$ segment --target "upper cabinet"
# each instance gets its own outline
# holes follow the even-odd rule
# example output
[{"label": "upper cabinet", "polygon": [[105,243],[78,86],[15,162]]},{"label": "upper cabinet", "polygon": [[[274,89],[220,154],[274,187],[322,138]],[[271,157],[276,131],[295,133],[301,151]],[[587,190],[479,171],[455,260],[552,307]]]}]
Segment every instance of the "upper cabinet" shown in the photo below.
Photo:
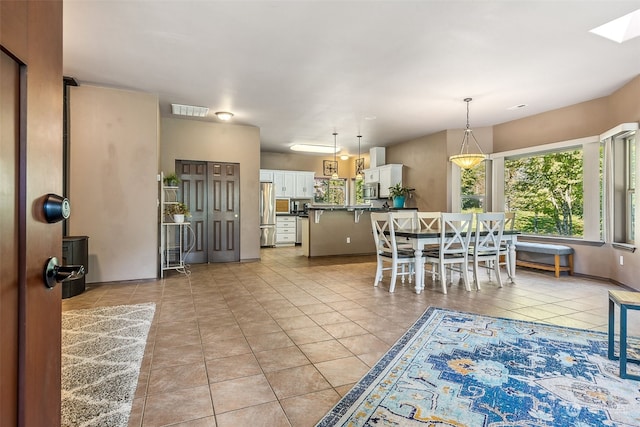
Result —
[{"label": "upper cabinet", "polygon": [[295,174],[296,178],[295,197],[298,198],[312,198],[314,190],[314,172],[296,172]]},{"label": "upper cabinet", "polygon": [[364,170],[365,183],[379,183],[379,198],[385,198],[389,197],[389,188],[399,183],[402,185],[402,172],[403,164],[388,164]]},{"label": "upper cabinet", "polygon": [[260,169],[260,181],[274,182],[275,196],[278,197],[293,198],[310,199],[313,197],[314,185],[314,172],[300,171],[270,170]]},{"label": "upper cabinet", "polygon": [[273,171],[269,170],[260,170],[260,182],[273,182]]},{"label": "upper cabinet", "polygon": [[374,183],[379,182],[379,170],[376,166],[376,168],[372,168],[363,170],[364,178],[365,182],[368,183]]},{"label": "upper cabinet", "polygon": [[273,178],[275,193],[276,197],[295,197],[295,173],[288,171],[273,171]]}]

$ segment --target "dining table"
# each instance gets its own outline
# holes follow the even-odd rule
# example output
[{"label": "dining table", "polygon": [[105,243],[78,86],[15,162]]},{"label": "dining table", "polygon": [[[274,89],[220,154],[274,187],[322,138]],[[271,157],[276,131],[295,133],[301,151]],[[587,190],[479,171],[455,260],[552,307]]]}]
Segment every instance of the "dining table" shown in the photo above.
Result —
[{"label": "dining table", "polygon": [[[441,233],[438,229],[396,229],[395,234],[397,242],[404,239],[411,244],[414,251],[415,267],[415,290],[417,294],[420,294],[424,288],[424,260],[422,253],[425,245],[437,245],[440,243]],[[501,240],[507,244],[509,255],[506,260],[509,262],[510,281],[515,281],[516,256],[515,249],[517,241],[517,237],[522,232],[515,230],[504,230],[502,236]],[[444,237],[450,234],[445,232]],[[474,237],[472,234],[471,240],[472,242]]]}]

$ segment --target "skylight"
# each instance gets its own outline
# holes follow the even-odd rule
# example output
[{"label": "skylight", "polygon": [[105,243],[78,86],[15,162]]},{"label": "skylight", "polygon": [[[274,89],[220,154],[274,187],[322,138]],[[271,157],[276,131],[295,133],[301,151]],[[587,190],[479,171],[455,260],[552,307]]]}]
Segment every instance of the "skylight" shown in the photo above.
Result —
[{"label": "skylight", "polygon": [[590,32],[619,43],[623,43],[636,37],[640,36],[640,9],[635,11],[590,30]]}]

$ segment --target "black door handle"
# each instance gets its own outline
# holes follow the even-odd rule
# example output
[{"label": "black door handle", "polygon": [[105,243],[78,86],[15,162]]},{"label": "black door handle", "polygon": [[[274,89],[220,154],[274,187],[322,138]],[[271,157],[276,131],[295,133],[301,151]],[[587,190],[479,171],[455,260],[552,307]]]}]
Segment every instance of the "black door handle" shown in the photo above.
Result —
[{"label": "black door handle", "polygon": [[56,284],[82,278],[85,273],[84,265],[71,265],[63,266],[59,265],[57,257],[50,257],[45,265],[44,274],[45,285],[49,288],[53,288]]}]

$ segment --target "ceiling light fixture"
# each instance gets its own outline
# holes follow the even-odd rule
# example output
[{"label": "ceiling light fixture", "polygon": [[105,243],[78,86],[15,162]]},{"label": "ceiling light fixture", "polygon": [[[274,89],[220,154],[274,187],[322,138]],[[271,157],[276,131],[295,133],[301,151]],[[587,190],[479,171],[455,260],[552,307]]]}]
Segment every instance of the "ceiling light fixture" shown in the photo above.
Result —
[{"label": "ceiling light fixture", "polygon": [[338,165],[336,157],[337,147],[337,133],[335,132],[333,133],[334,139],[334,163],[335,169],[331,176],[331,178],[335,180],[339,178],[338,171]]},{"label": "ceiling light fixture", "polygon": [[214,114],[218,117],[217,118],[223,121],[228,121],[234,116],[231,112],[227,112],[221,111],[219,112],[217,112]]},{"label": "ceiling light fixture", "polygon": [[349,159],[349,155],[345,154],[344,154],[340,156],[340,159],[343,160],[347,160]]},{"label": "ceiling light fixture", "polygon": [[315,153],[335,153],[335,147],[322,145],[302,144],[295,144],[290,147],[291,150],[296,151]]},{"label": "ceiling light fixture", "polygon": [[356,173],[355,177],[356,181],[360,181],[364,179],[362,174],[361,167],[363,167],[364,159],[362,159],[362,165],[360,165],[361,157],[360,159],[361,153],[361,140],[362,136],[358,134],[357,139],[358,137],[358,156],[356,160]]},{"label": "ceiling light fixture", "polygon": [[[464,100],[467,104],[467,120],[461,147],[460,154],[454,155],[448,159],[463,169],[470,169],[476,166],[483,161],[486,157],[482,151],[469,125],[469,104],[472,100],[472,98],[465,98]],[[469,153],[469,139],[472,138],[480,153]]]},{"label": "ceiling light fixture", "polygon": [[209,109],[205,107],[194,106],[178,104],[171,104],[172,110],[172,114],[193,117],[205,117],[208,113]]}]

